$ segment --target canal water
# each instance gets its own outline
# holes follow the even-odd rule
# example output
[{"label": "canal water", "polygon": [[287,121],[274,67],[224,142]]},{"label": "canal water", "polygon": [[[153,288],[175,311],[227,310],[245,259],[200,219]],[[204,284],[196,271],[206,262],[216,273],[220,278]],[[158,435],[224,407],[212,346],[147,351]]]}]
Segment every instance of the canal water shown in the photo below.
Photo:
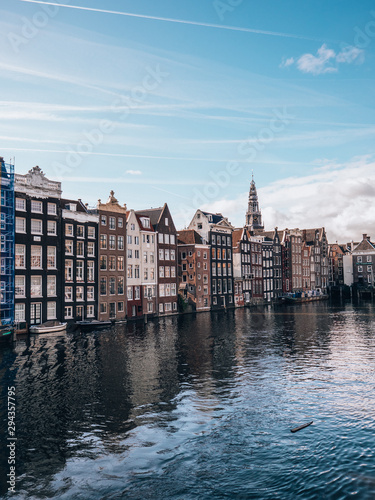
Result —
[{"label": "canal water", "polygon": [[[16,386],[16,492],[8,497],[23,499],[214,499],[375,499],[375,311],[370,304],[358,306],[315,303],[266,310],[243,309],[225,313],[206,313],[154,320],[146,325],[134,323],[97,333],[76,333],[32,338],[29,344],[20,342],[13,350],[2,348],[0,352],[0,376],[2,392],[1,427],[1,498],[7,498],[6,398],[8,386]],[[312,425],[294,434],[290,429],[311,421]]]}]

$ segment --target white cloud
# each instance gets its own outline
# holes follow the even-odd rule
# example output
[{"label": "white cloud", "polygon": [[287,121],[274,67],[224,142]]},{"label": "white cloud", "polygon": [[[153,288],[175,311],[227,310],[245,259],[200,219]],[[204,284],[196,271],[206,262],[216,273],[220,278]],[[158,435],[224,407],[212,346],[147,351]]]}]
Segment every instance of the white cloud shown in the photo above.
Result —
[{"label": "white cloud", "polygon": [[292,65],[293,63],[294,65],[295,59],[292,57],[285,59],[285,57],[280,65],[280,67],[288,67]]},{"label": "white cloud", "polygon": [[126,174],[133,175],[142,175],[142,171],[138,170],[128,170],[127,169]]},{"label": "white cloud", "polygon": [[305,54],[300,57],[297,61],[297,66],[300,71],[307,73],[311,73],[317,75],[323,73],[332,72],[336,72],[338,69],[330,65],[331,60],[335,58],[336,54],[332,49],[328,49],[324,43],[317,51],[317,56],[310,54]]},{"label": "white cloud", "polygon": [[[359,239],[364,232],[375,237],[375,160],[367,157],[353,159],[346,164],[324,165],[317,171],[306,177],[291,177],[276,181],[263,188],[258,188],[259,201],[262,211],[263,219],[266,229],[270,230],[277,226],[281,229],[286,228],[310,228],[324,226],[327,231],[329,242],[339,241],[341,243]],[[243,226],[247,206],[247,193],[239,193],[237,198],[232,200],[224,199],[208,204],[204,207],[207,211],[222,212],[234,225]]]},{"label": "white cloud", "polygon": [[332,49],[328,48],[326,44],[323,44],[317,51],[316,55],[308,53],[304,54],[297,59],[293,57],[285,59],[285,57],[280,65],[281,68],[292,66],[296,62],[297,67],[301,72],[316,75],[327,73],[333,73],[338,71],[338,64],[350,64],[356,61],[361,64],[364,59],[364,51],[354,46],[350,46],[344,47],[338,54]]}]

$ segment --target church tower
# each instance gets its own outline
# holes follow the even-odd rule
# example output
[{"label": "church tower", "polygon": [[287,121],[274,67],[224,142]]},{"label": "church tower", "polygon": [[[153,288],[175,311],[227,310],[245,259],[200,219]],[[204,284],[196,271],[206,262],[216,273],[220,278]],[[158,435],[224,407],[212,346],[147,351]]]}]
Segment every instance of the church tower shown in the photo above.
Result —
[{"label": "church tower", "polygon": [[252,175],[252,179],[250,187],[248,206],[248,209],[246,215],[246,226],[249,231],[259,231],[259,232],[264,230],[264,226],[262,224],[262,216],[261,211],[259,207],[258,197],[254,179],[254,175]]}]

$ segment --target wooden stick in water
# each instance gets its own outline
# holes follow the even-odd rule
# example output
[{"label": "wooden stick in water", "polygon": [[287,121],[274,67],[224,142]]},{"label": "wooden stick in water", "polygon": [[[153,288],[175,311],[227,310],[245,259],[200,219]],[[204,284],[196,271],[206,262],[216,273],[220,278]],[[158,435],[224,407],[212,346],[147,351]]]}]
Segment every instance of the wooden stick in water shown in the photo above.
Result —
[{"label": "wooden stick in water", "polygon": [[311,425],[312,423],[313,425],[313,421],[312,421],[308,423],[307,423],[293,429],[291,429],[291,432],[294,433],[302,429]]}]

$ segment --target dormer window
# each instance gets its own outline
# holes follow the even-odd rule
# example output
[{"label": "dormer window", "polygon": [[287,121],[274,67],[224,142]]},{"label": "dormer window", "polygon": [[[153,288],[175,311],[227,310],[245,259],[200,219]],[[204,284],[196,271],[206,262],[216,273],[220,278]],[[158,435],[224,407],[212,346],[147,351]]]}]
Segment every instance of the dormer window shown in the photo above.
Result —
[{"label": "dormer window", "polygon": [[66,210],[73,211],[75,212],[77,209],[77,204],[71,203],[67,204],[66,203],[65,208]]},{"label": "dormer window", "polygon": [[150,228],[150,219],[148,218],[143,218],[141,219],[142,225],[146,228]]},{"label": "dormer window", "polygon": [[209,222],[212,222],[212,215],[210,215],[208,216]]}]

